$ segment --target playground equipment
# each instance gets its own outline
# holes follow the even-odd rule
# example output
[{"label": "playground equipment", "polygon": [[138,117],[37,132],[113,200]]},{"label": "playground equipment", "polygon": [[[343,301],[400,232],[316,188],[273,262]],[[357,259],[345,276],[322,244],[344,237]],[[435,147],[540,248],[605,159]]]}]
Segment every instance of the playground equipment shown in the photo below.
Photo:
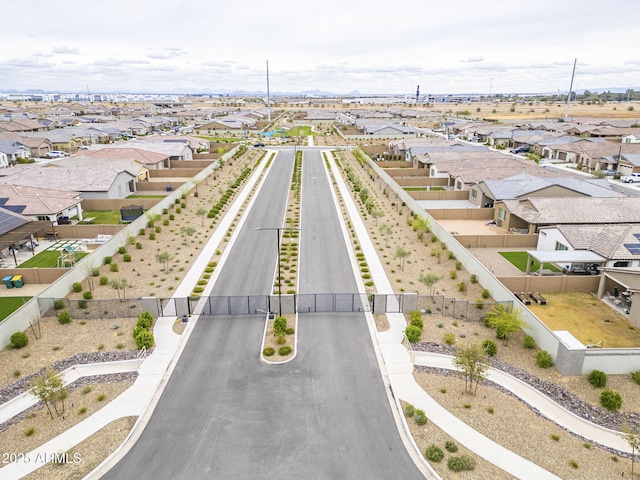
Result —
[{"label": "playground equipment", "polygon": [[57,268],[70,268],[74,266],[78,260],[75,249],[71,245],[66,245],[60,250],[61,254],[58,260]]}]

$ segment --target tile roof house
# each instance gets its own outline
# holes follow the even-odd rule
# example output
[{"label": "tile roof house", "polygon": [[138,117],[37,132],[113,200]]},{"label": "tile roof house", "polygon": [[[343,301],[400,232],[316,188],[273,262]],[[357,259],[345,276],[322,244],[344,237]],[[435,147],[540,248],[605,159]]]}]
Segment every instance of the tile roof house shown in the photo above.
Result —
[{"label": "tile roof house", "polygon": [[137,163],[128,168],[109,164],[109,162],[88,157],[67,157],[45,164],[31,164],[15,167],[9,171],[7,175],[0,177],[0,184],[19,186],[25,186],[66,191],[81,192],[81,198],[112,199],[125,198],[135,192],[135,179],[141,166]]},{"label": "tile roof house", "polygon": [[0,184],[0,207],[28,217],[33,220],[48,221],[54,222],[60,216],[77,217],[82,220],[80,192],[74,191],[53,190],[47,188]]},{"label": "tile roof house", "polygon": [[586,250],[591,251],[607,259],[605,267],[629,267],[636,268],[640,267],[640,223],[626,224],[574,225],[560,225],[540,228],[537,249],[542,251],[565,250]]},{"label": "tile roof house", "polygon": [[606,179],[594,179],[579,177],[568,177],[562,176],[542,177],[523,173],[501,179],[488,179],[480,181],[470,189],[470,201],[480,207],[492,207],[496,201],[511,199],[520,199],[534,197],[574,197],[578,196],[601,197],[613,197],[620,198],[625,196],[613,190]]},{"label": "tile roof house", "polygon": [[0,140],[0,153],[5,157],[7,164],[3,166],[2,158],[0,158],[0,167],[16,164],[21,159],[28,159],[31,155],[30,149],[22,143],[12,140]]},{"label": "tile roof house", "polygon": [[574,197],[540,198],[530,197],[525,199],[496,201],[494,206],[496,210],[496,221],[509,230],[513,229],[536,233],[538,229],[542,227],[562,224],[575,225],[602,224],[627,224],[636,223],[640,217],[640,197],[627,197],[623,198],[607,197]]},{"label": "tile roof house", "polygon": [[0,132],[35,132],[46,131],[47,127],[35,120],[23,119],[18,120],[13,120],[4,122],[0,122]]},{"label": "tile roof house", "polygon": [[17,142],[29,148],[31,157],[37,158],[42,157],[49,151],[54,150],[53,145],[48,139],[44,138],[23,136],[21,133],[15,133],[5,132],[0,134],[0,140]]},{"label": "tile roof house", "polygon": [[[165,153],[159,153],[137,148],[128,148],[124,146],[120,148],[101,148],[104,146],[92,146],[90,149],[83,152],[83,156],[105,160],[128,159],[134,160],[150,169],[156,170],[169,168],[170,164],[170,155]],[[146,177],[148,180],[148,172]]]}]

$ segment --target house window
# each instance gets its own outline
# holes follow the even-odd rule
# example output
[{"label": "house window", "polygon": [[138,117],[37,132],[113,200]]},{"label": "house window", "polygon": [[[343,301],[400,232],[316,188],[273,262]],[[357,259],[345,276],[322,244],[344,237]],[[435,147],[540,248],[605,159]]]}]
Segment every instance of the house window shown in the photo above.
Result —
[{"label": "house window", "polygon": [[565,245],[557,241],[556,240],[555,249],[557,251],[561,251],[568,250],[568,247]]},{"label": "house window", "polygon": [[506,219],[506,211],[500,208],[498,210],[498,218],[503,221]]},{"label": "house window", "polygon": [[457,190],[461,190],[462,188],[462,183],[460,181],[456,181],[456,188]]},{"label": "house window", "polygon": [[40,221],[50,221],[50,218],[47,216],[43,215],[39,215],[38,217],[37,215],[37,220]]},{"label": "house window", "polygon": [[477,197],[477,191],[475,189],[471,189],[471,198],[476,199]]}]

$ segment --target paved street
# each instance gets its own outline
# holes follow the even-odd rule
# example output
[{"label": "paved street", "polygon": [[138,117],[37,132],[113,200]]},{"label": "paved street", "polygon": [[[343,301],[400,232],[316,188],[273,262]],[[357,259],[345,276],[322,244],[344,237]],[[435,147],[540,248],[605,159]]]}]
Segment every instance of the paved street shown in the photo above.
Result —
[{"label": "paved street", "polygon": [[[281,365],[267,365],[258,358],[265,320],[262,315],[200,318],[145,430],[133,448],[104,478],[124,478],[255,479],[278,478],[348,479],[423,478],[406,451],[396,428],[374,353],[365,317],[361,314],[307,314],[300,317],[298,328],[298,352],[294,361]],[[304,152],[300,286],[307,292],[355,292],[356,285],[320,153]],[[256,294],[269,292],[276,263],[275,232],[253,230],[257,227],[282,225],[286,198],[293,162],[293,151],[279,153],[215,285],[213,294]]]}]

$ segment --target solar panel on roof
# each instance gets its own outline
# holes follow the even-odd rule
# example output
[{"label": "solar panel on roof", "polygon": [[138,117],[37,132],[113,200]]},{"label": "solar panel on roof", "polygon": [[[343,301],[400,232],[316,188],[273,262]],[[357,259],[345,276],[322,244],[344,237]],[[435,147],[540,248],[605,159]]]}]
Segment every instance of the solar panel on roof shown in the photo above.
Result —
[{"label": "solar panel on roof", "polygon": [[633,235],[636,237],[639,241],[640,239],[640,233],[637,233]]},{"label": "solar panel on roof", "polygon": [[8,213],[7,210],[0,209],[0,235],[7,233],[29,222],[29,220],[19,216]]},{"label": "solar panel on roof", "polygon": [[640,244],[624,244],[625,247],[631,254],[636,255],[640,255]]}]

